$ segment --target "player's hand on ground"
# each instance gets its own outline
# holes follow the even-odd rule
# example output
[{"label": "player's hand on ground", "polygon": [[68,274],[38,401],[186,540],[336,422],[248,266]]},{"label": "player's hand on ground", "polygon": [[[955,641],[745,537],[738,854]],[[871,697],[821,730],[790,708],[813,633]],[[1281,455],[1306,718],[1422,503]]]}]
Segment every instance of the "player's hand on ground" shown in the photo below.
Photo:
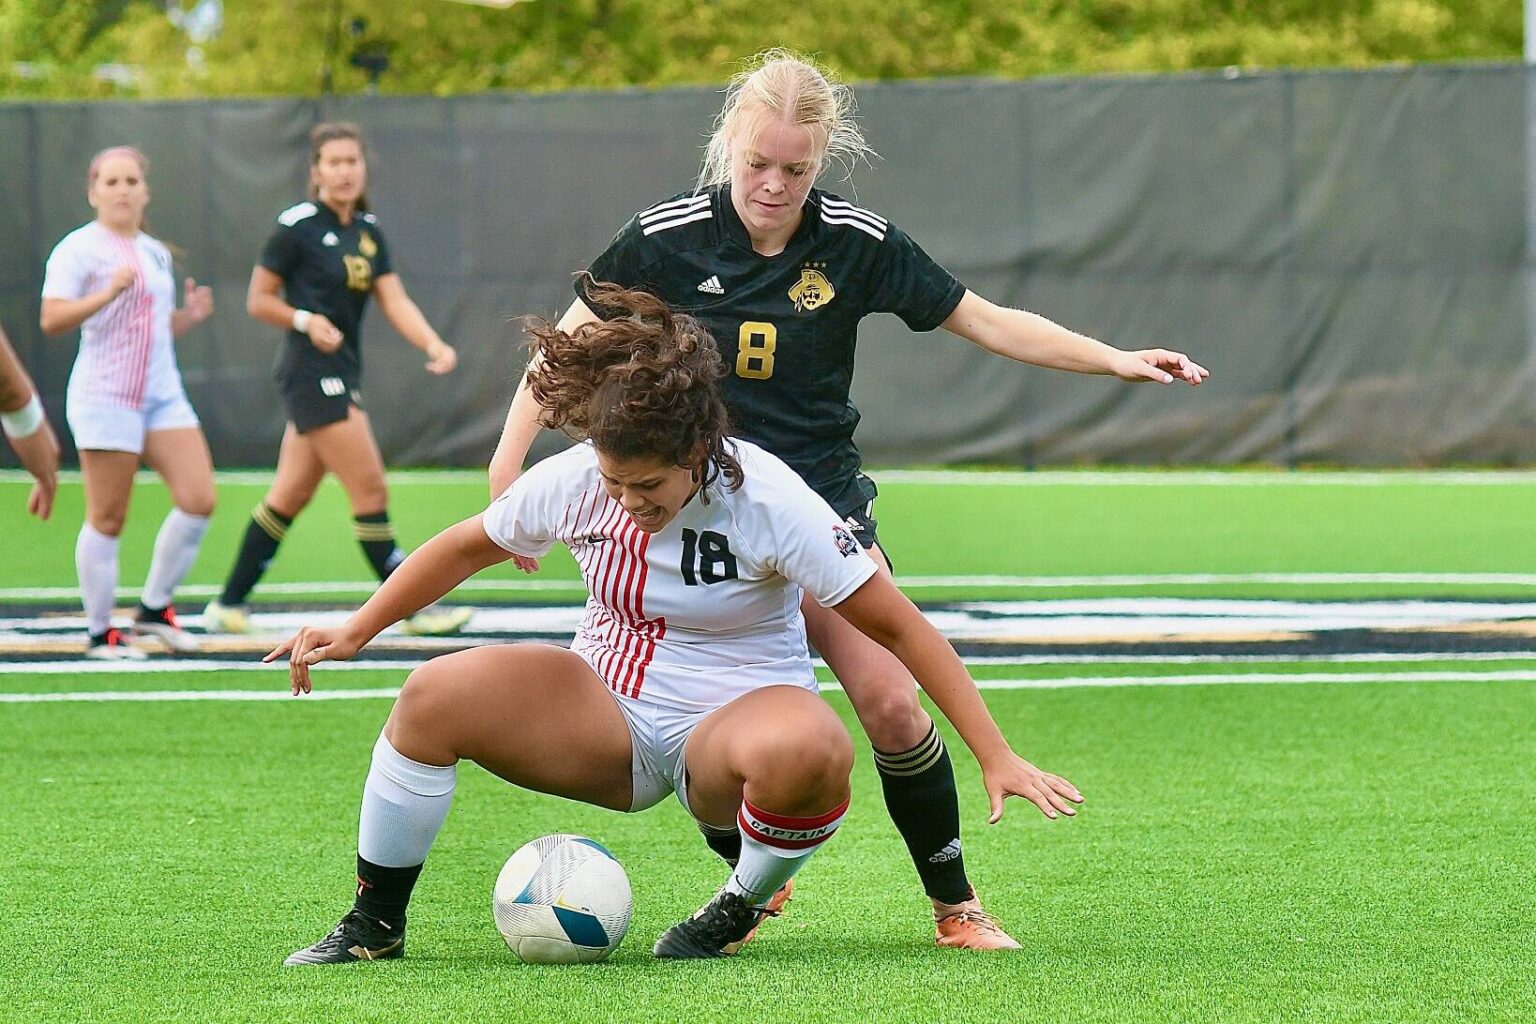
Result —
[{"label": "player's hand on ground", "polygon": [[446,343],[440,342],[427,349],[428,360],[426,366],[428,372],[438,375],[443,375],[451,372],[457,367],[457,354],[455,349]]},{"label": "player's hand on ground", "polygon": [[311,692],[310,667],[323,661],[342,661],[351,659],[363,645],[344,624],[337,627],[303,627],[292,637],[285,641],[263,658],[264,663],[272,663],[287,654],[289,661],[291,691],[294,695]]},{"label": "player's hand on ground", "polygon": [[320,351],[327,354],[335,352],[341,347],[344,335],[324,314],[314,313],[309,323],[307,334],[312,344]]},{"label": "player's hand on ground", "polygon": [[207,286],[198,286],[194,278],[189,277],[184,280],[184,308],[193,324],[201,324],[213,314],[213,299],[211,289]]},{"label": "player's hand on ground", "polygon": [[538,571],[540,567],[540,563],[537,558],[516,554],[512,555],[512,561],[515,566],[526,574],[532,575]]},{"label": "player's hand on ground", "polygon": [[997,765],[983,765],[983,783],[988,793],[990,804],[989,824],[996,824],[1002,817],[1006,796],[1019,796],[1032,802],[1049,818],[1054,819],[1061,815],[1072,816],[1077,812],[1071,804],[1083,802],[1083,796],[1074,785],[1062,777],[1044,771],[1009,751]]},{"label": "player's hand on ground", "polygon": [[133,285],[137,277],[137,271],[132,265],[124,264],[114,269],[109,280],[109,288],[114,298],[120,295]]},{"label": "player's hand on ground", "polygon": [[1180,379],[1196,387],[1209,376],[1209,371],[1182,353],[1161,349],[1144,350],[1118,353],[1112,365],[1113,374],[1123,380],[1134,382],[1155,382],[1167,384]]}]

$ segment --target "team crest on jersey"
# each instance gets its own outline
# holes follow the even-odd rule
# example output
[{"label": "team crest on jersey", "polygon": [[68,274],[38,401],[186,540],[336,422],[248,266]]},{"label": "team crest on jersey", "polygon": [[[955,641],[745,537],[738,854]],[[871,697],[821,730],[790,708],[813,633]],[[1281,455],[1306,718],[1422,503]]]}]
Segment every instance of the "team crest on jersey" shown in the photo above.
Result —
[{"label": "team crest on jersey", "polygon": [[797,312],[811,311],[827,304],[835,298],[835,291],[830,281],[822,272],[825,263],[811,263],[803,265],[800,280],[787,292]]},{"label": "team crest on jersey", "polygon": [[835,525],[833,529],[834,539],[838,549],[843,557],[851,557],[859,551],[859,545],[850,532],[841,525]]},{"label": "team crest on jersey", "polygon": [[378,253],[377,244],[366,230],[360,233],[358,246],[358,250],[361,255],[367,258],[372,258]]}]

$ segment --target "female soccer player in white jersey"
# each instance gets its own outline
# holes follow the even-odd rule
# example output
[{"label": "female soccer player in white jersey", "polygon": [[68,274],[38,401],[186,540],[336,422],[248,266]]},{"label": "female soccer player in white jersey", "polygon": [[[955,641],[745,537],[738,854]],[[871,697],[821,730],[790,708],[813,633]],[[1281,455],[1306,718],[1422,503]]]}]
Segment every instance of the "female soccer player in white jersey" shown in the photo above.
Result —
[{"label": "female soccer player in white jersey", "polygon": [[194,563],[216,501],[211,456],[197,417],[185,394],[174,354],[174,339],[211,316],[212,293],[189,278],[184,282],[184,305],[178,310],[172,256],[168,247],[145,231],[145,212],[150,200],[147,158],[136,149],[124,146],[101,151],[89,164],[87,196],[97,218],[62,238],[45,265],[40,322],[45,335],[80,329],[80,346],[66,392],[66,418],[79,452],[87,509],[76,547],[76,563],[89,632],[88,658],[135,659],[145,657],[110,620],[118,577],[118,538],[125,522],[134,476],[142,461],[163,477],[174,506],[160,527],[134,626],[174,651],[196,650],[197,642],[178,626],[172,603],[174,591]]},{"label": "female soccer player in white jersey", "polygon": [[593,291],[616,316],[566,332],[545,325],[531,329],[540,363],[529,379],[548,424],[589,440],[532,468],[482,514],[450,528],[414,552],[355,616],[340,628],[306,628],[267,657],[289,656],[293,692],[309,691],[314,663],[350,658],[383,629],[480,571],[515,555],[542,556],[558,541],[571,548],[590,592],[584,621],[570,649],[528,644],[478,648],[433,660],[410,675],[374,750],[360,814],[357,902],[331,934],[287,959],[290,964],[336,963],[401,955],[407,900],[451,801],[457,761],[468,758],[516,785],[619,810],[642,811],[672,792],[703,826],[740,836],[741,852],[723,888],[697,913],[660,936],[654,954],[671,959],[733,954],[782,903],[789,878],[835,830],[848,806],[852,746],[836,715],[818,698],[800,609],[802,592],[893,653],[912,672],[978,757],[995,821],[1008,794],[1024,795],[1053,819],[1082,798],[1069,782],[1039,770],[1012,752],[953,650],[868,556],[836,513],[782,462],[754,444],[727,440],[728,418],[716,387],[725,370],[714,341],[699,323],[644,293],[599,286]]},{"label": "female soccer player in white jersey", "polygon": [[[275,375],[288,415],[273,483],[254,511],[220,596],[204,607],[203,628],[212,633],[250,633],[246,602],[276,552],[289,526],[310,502],[328,471],[338,478],[351,504],[354,534],[371,569],[383,581],[402,558],[388,514],[385,467],[362,400],[361,322],[369,297],[375,297],[386,319],[408,341],[426,355],[428,372],[442,376],[457,366],[457,352],[437,334],[407,293],[375,214],[369,211],[366,190],[368,168],[361,132],[354,124],[339,122],[318,124],[310,132],[310,199],[282,212],[250,276],[246,310],[253,319],[285,331]],[[426,609],[405,625],[409,632],[432,635],[456,633],[470,617],[469,609]]]},{"label": "female soccer player in white jersey", "polygon": [[[877,543],[873,482],[862,473],[853,434],[860,415],[849,400],[858,322],[872,311],[896,312],[916,331],[943,328],[990,351],[1020,362],[1135,381],[1201,383],[1207,372],[1182,354],[1163,350],[1122,351],[1067,330],[1036,314],[996,305],[968,290],[887,219],[812,186],[830,163],[850,165],[869,151],[851,114],[853,97],[801,56],[770,50],[733,83],[711,139],[698,187],[637,214],[590,267],[594,278],[649,291],[699,319],[719,341],[730,372],[722,388],[737,432],[783,459],[842,517],[888,578],[889,566]],[[804,611],[810,638],[848,693],[874,749],[888,811],[905,841],[934,910],[938,945],[990,949],[1017,948],[1017,944],[983,911],[963,867],[957,794],[949,757],[901,662],[833,612],[807,599]],[[529,387],[519,388],[490,468],[493,495],[515,479],[538,429],[539,411]],[[559,325],[569,331],[608,314],[579,291]],[[735,855],[735,838],[705,835],[727,860]],[[525,571],[537,568],[534,560],[518,559]]]}]

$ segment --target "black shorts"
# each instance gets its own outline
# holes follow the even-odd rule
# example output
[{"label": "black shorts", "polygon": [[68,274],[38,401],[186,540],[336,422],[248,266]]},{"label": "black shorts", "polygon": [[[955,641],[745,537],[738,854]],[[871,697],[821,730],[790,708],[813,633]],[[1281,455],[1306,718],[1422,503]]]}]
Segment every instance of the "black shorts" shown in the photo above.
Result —
[{"label": "black shorts", "polygon": [[[850,531],[861,547],[867,550],[878,544],[877,533],[878,521],[873,515],[874,497],[865,499],[860,496],[855,504],[833,504],[834,511],[843,518]],[[870,491],[874,490],[872,481],[860,474],[859,483],[868,485],[858,489]],[[889,555],[887,551],[886,558],[889,563]]]},{"label": "black shorts", "polygon": [[312,377],[301,376],[279,380],[279,388],[290,420],[301,435],[324,426],[346,420],[350,406],[362,407],[361,394],[356,382],[337,376]]}]

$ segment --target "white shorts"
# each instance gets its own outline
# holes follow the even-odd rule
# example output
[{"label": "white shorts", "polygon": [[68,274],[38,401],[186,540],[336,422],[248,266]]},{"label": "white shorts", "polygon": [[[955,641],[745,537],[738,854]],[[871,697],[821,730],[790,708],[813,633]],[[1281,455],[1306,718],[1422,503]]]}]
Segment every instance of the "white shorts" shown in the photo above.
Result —
[{"label": "white shorts", "polygon": [[680,803],[691,814],[687,798],[687,777],[684,753],[687,740],[694,728],[717,708],[700,711],[684,711],[624,696],[609,689],[609,693],[623,713],[632,738],[632,778],[633,782],[631,812],[644,810],[658,803],[670,793],[675,793]]},{"label": "white shorts", "polygon": [[147,400],[142,410],[104,404],[91,404],[68,398],[66,404],[66,417],[77,449],[118,451],[142,453],[145,434],[152,431],[194,427],[200,426],[200,421],[183,391],[179,390],[169,396],[156,400]]}]

